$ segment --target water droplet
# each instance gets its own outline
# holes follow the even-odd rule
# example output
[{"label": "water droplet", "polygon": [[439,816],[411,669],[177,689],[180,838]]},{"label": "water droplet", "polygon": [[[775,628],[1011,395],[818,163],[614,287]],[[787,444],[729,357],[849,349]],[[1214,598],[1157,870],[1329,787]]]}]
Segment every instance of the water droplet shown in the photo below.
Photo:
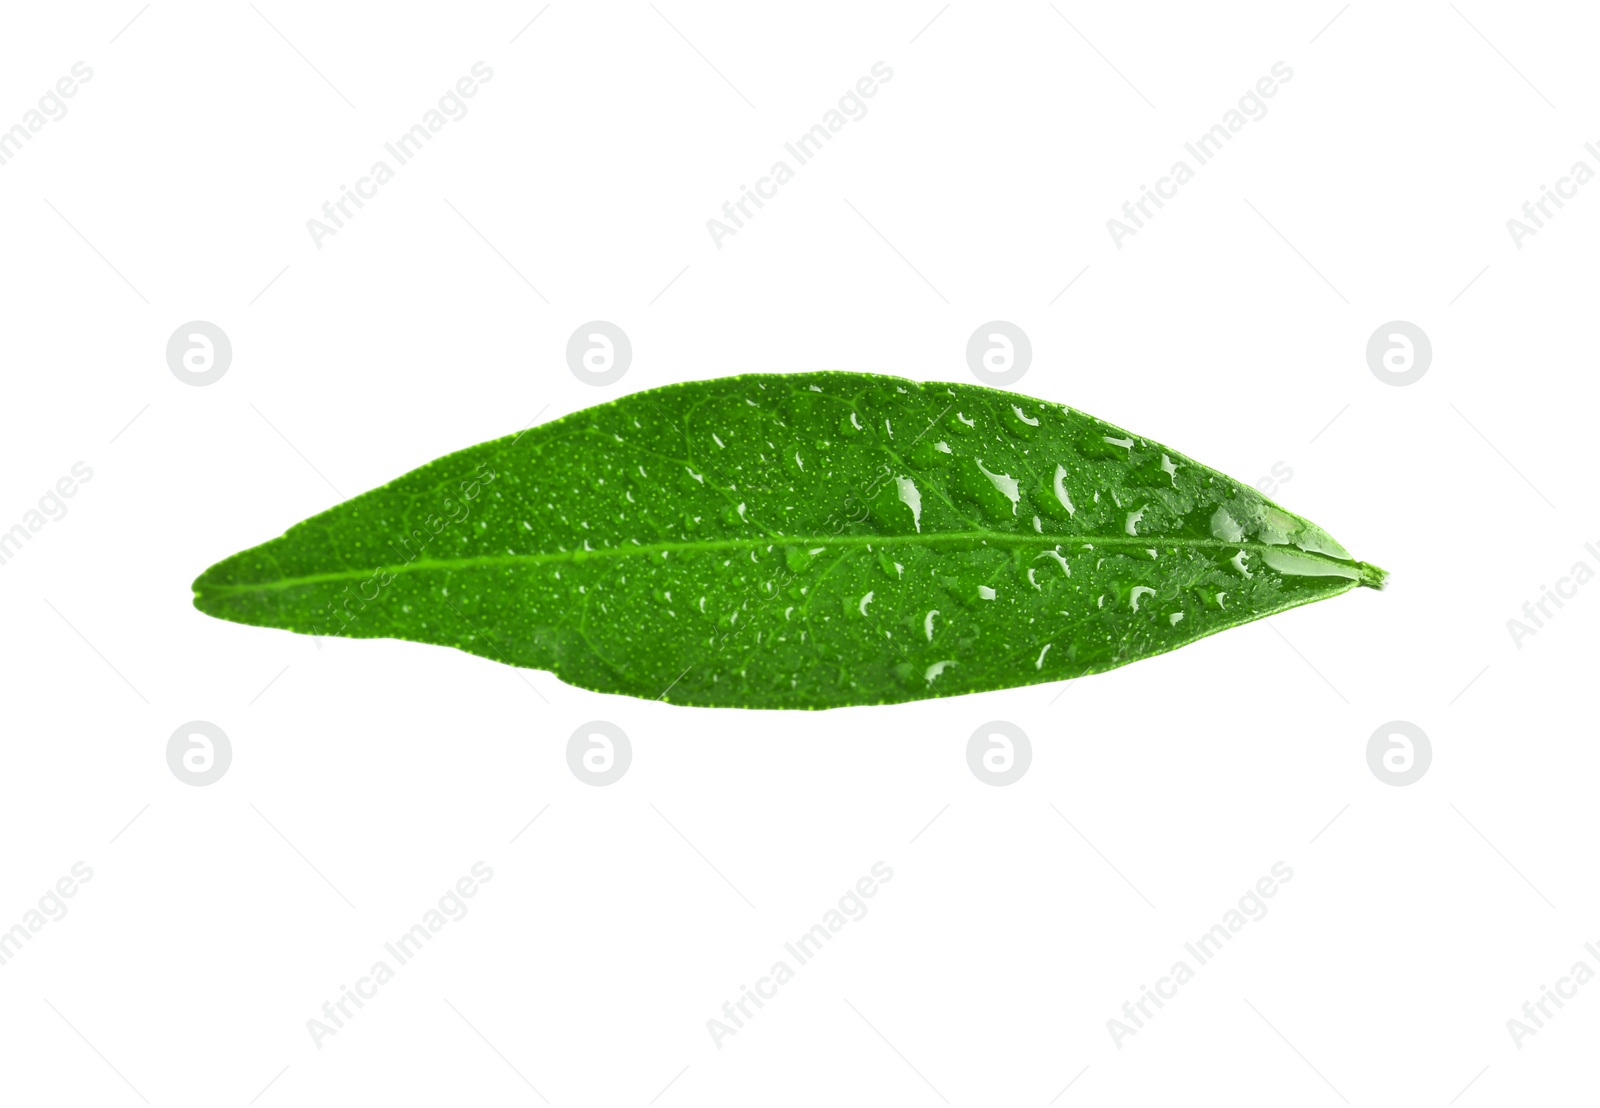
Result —
[{"label": "water droplet", "polygon": [[928,666],[924,672],[924,680],[930,684],[943,673],[946,668],[959,664],[954,660],[942,660],[934,663]]},{"label": "water droplet", "polygon": [[1261,529],[1261,538],[1263,542],[1271,544],[1286,544],[1291,536],[1301,531],[1300,521],[1270,505],[1263,505],[1261,509],[1262,524]]},{"label": "water droplet", "polygon": [[1077,453],[1084,458],[1093,459],[1125,459],[1129,456],[1124,450],[1118,449],[1125,442],[1131,447],[1131,440],[1114,439],[1090,430],[1084,430],[1077,439]]},{"label": "water droplet", "polygon": [[1282,549],[1270,548],[1263,551],[1261,556],[1266,565],[1273,570],[1288,576],[1321,577],[1338,577],[1355,580],[1361,578],[1358,569],[1352,565],[1343,565]]},{"label": "water droplet", "polygon": [[1345,560],[1353,560],[1346,550],[1325,532],[1311,524],[1306,524],[1301,533],[1295,540],[1295,544],[1303,550],[1326,554]]},{"label": "water droplet", "polygon": [[1017,481],[1008,474],[991,472],[979,458],[976,462],[978,467],[1000,493],[1010,501],[1011,507],[1011,514],[1015,515],[1017,506],[1020,500],[1020,494]]},{"label": "water droplet", "polygon": [[1059,548],[1053,550],[1045,551],[1037,555],[1035,560],[1046,557],[1053,557],[1059,564],[1065,575],[1070,578],[1071,574],[1070,566],[1064,557],[1059,552]]},{"label": "water droplet", "polygon": [[1069,517],[1075,514],[1076,510],[1064,485],[1064,480],[1067,475],[1067,471],[1064,466],[1057,464],[1053,482],[1053,491],[1058,502],[1066,511]]},{"label": "water droplet", "polygon": [[945,421],[946,428],[957,435],[970,435],[976,427],[975,421],[959,411],[955,411]]},{"label": "water droplet", "polygon": [[[928,469],[942,467],[949,464],[950,455],[947,445],[924,437],[912,445],[908,454],[910,462],[919,469]],[[941,445],[946,449],[940,450]]]},{"label": "water droplet", "polygon": [[1218,507],[1211,517],[1210,522],[1210,530],[1213,537],[1229,543],[1239,542],[1243,539],[1244,533],[1243,529],[1230,513],[1226,507]]},{"label": "water droplet", "polygon": [[900,501],[910,508],[916,529],[920,534],[921,494],[911,477],[895,477]]},{"label": "water droplet", "polygon": [[898,580],[902,568],[899,563],[894,562],[886,550],[880,549],[877,552],[877,564],[886,577],[892,580]]}]

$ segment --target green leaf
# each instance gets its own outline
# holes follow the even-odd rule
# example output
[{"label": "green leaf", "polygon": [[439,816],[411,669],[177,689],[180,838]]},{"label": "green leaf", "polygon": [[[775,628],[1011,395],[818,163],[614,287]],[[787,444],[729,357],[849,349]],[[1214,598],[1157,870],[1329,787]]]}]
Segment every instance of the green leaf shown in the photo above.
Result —
[{"label": "green leaf", "polygon": [[1171,650],[1212,633],[1361,586],[1381,587],[1384,571],[1352,559],[1326,532],[1246,487],[1171,450],[1069,408],[987,388],[828,372],[730,377],[644,391],[442,458],[295,526],[281,537],[218,562],[194,582],[196,608],[222,619],[316,635],[395,638],[446,645],[512,665],[544,669],[582,688],[693,705],[811,709],[940,697],[1078,677]]}]

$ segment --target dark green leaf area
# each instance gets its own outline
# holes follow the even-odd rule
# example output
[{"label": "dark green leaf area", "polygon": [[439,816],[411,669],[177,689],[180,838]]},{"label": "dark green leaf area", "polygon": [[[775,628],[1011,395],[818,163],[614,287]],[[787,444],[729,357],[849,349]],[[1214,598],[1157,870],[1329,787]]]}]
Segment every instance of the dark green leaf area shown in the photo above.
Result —
[{"label": "dark green leaf area", "polygon": [[945,696],[1062,679],[1109,669],[1275,612],[1382,581],[1383,571],[1353,560],[1326,532],[1246,487],[1173,451],[1069,408],[987,388],[835,373],[736,376],[637,393],[437,460],[211,567],[195,582],[196,607],[220,618],[312,634],[396,638],[446,645],[510,664],[548,670],[578,687],[688,704],[764,708],[821,708]]}]

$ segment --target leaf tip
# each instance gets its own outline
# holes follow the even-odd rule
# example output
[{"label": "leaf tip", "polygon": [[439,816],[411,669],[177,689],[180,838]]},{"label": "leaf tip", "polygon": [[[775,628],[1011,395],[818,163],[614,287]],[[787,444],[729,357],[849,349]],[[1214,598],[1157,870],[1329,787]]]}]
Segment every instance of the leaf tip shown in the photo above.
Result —
[{"label": "leaf tip", "polygon": [[1389,575],[1388,571],[1369,563],[1357,562],[1357,566],[1360,573],[1359,582],[1361,586],[1380,590],[1384,588]]}]

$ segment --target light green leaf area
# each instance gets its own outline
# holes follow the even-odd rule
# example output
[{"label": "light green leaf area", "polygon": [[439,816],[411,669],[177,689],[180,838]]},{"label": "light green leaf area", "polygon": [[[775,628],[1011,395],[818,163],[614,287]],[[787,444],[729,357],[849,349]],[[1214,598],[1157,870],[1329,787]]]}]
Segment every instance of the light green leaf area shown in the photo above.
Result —
[{"label": "light green leaf area", "polygon": [[804,709],[897,702],[1063,680],[1120,666],[1282,610],[1382,582],[1384,571],[1354,560],[1324,531],[1245,486],[1170,449],[1066,407],[992,389],[841,372],[742,376],[670,386],[631,395],[442,458],[292,527],[285,535],[216,563],[194,582],[195,607],[218,618],[316,635],[393,638],[445,645],[511,665],[547,670],[574,686],[688,705]]}]

